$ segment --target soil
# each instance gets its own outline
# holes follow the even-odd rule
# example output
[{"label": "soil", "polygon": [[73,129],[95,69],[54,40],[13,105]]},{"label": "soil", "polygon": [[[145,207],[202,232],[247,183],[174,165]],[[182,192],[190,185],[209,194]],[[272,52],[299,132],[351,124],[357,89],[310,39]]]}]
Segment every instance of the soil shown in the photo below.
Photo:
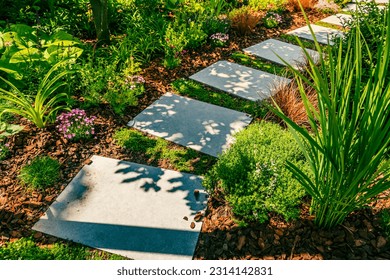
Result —
[{"label": "soil", "polygon": [[[199,50],[187,52],[184,56],[181,67],[173,70],[164,69],[161,58],[156,59],[141,73],[146,79],[146,90],[137,107],[130,109],[124,118],[116,116],[107,106],[88,110],[88,115],[96,115],[96,138],[91,140],[79,143],[68,142],[56,132],[53,125],[41,130],[22,119],[16,121],[25,126],[23,131],[8,140],[12,156],[0,162],[0,246],[9,241],[14,241],[22,237],[33,237],[38,244],[44,245],[59,241],[54,237],[32,231],[32,226],[46,210],[92,155],[98,155],[145,164],[149,164],[148,158],[140,153],[134,154],[122,149],[114,143],[112,136],[114,131],[125,126],[127,122],[166,92],[171,90],[170,83],[179,78],[185,78],[221,59],[229,59],[231,53],[305,25],[301,12],[292,12],[280,28],[269,30],[258,25],[253,33],[244,36],[233,32],[230,37],[230,46],[214,49],[207,46]],[[318,229],[313,223],[313,217],[308,214],[308,202],[302,204],[301,219],[288,223],[276,215],[270,215],[269,222],[261,225],[257,224],[241,227],[236,223],[230,208],[225,202],[220,194],[213,195],[208,202],[208,209],[203,218],[203,225],[195,255],[195,259],[390,259],[390,242],[383,232],[377,213],[384,208],[390,208],[389,193],[384,193],[378,201],[369,208],[351,214],[341,226],[329,231]],[[45,190],[35,191],[29,190],[22,186],[17,177],[21,167],[39,155],[48,155],[59,160],[62,165],[61,183]],[[314,22],[327,16],[316,11],[308,11],[309,21]],[[159,167],[171,168],[167,162],[159,162]]]}]

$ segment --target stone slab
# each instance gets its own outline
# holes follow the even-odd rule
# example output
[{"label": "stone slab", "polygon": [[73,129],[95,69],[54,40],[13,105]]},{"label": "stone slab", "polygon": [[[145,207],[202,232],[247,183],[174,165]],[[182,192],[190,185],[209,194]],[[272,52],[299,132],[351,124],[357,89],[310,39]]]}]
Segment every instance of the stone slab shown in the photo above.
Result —
[{"label": "stone slab", "polygon": [[[301,47],[288,43],[273,39],[269,39],[260,43],[245,49],[244,51],[255,56],[268,60],[281,65],[287,65],[283,60],[284,60],[293,67],[297,69],[306,62],[306,58]],[[318,60],[319,56],[318,52],[309,49],[305,49],[314,60]]]},{"label": "stone slab", "polygon": [[328,17],[321,20],[321,22],[323,22],[340,26],[342,26],[347,22],[348,22],[353,19],[351,15],[341,14],[335,14],[337,15],[332,15]]},{"label": "stone slab", "polygon": [[[98,156],[93,156],[91,164],[84,167],[58,197],[46,212],[34,226],[34,230],[127,257],[134,259],[192,259],[202,224],[198,222],[193,230],[190,226],[196,212],[205,210],[207,201],[206,194],[201,185],[201,178],[197,176]],[[201,190],[198,194],[195,190]]]},{"label": "stone slab", "polygon": [[[342,34],[344,33],[338,30],[321,26],[315,25],[311,25],[312,28],[315,36],[316,37],[318,42],[324,44],[328,44],[328,37],[329,39],[329,44],[332,45],[335,43],[332,40],[332,36],[336,36],[336,37],[344,35]],[[314,41],[314,39],[312,35],[308,26],[304,26],[304,27],[299,28],[289,32],[287,34],[293,35],[304,39],[308,39],[309,40]]]},{"label": "stone slab", "polygon": [[216,157],[229,147],[234,140],[233,135],[244,128],[252,121],[251,117],[244,113],[221,107],[170,93],[166,93],[162,97],[152,104],[127,124],[137,129],[173,142],[180,145],[188,147],[212,156]]},{"label": "stone slab", "polygon": [[276,86],[281,83],[289,83],[290,80],[282,77],[234,63],[226,61],[219,61],[191,76],[190,79],[194,80],[209,86],[226,92],[239,97],[252,101],[259,101],[271,96]]}]

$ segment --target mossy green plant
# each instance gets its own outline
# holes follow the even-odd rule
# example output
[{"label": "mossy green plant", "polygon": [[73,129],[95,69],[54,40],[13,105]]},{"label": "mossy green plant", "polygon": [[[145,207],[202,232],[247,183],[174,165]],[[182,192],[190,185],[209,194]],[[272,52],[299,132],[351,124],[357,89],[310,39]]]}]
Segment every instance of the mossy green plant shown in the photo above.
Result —
[{"label": "mossy green plant", "polygon": [[131,152],[139,153],[147,157],[149,162],[157,164],[162,161],[168,162],[172,169],[174,169],[178,171],[194,173],[200,175],[206,173],[209,166],[215,162],[214,158],[210,156],[204,155],[194,150],[181,147],[160,138],[153,138],[143,135],[141,132],[126,128],[124,129],[120,129],[116,131],[113,137],[118,145],[126,149]]},{"label": "mossy green plant", "polygon": [[49,247],[40,246],[31,238],[22,238],[13,242],[7,242],[4,246],[0,247],[0,260],[120,260],[127,259],[121,256],[91,249],[91,248],[69,242],[59,242],[55,243]]},{"label": "mossy green plant", "polygon": [[267,114],[268,110],[262,103],[258,103],[234,97],[226,93],[208,90],[201,84],[197,82],[191,80],[185,79],[180,79],[173,82],[172,85],[175,93],[209,103],[219,106],[239,111],[244,112],[250,115],[255,118],[262,118]]},{"label": "mossy green plant", "polygon": [[59,180],[60,176],[60,163],[56,160],[47,156],[42,156],[34,159],[28,164],[22,167],[20,173],[19,178],[23,184],[30,188],[35,189],[43,189],[50,186],[54,185]]},{"label": "mossy green plant", "polygon": [[245,65],[273,74],[281,76],[290,77],[294,76],[293,75],[286,67],[269,62],[259,59],[255,59],[250,56],[247,54],[240,52],[236,52],[231,55],[231,56],[234,61],[240,64]]}]

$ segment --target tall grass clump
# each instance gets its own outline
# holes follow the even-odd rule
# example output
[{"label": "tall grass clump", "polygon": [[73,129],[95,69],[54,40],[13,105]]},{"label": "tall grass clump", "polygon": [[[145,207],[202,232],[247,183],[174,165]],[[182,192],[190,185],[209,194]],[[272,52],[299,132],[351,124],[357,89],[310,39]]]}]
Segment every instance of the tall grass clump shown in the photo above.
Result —
[{"label": "tall grass clump", "polygon": [[[310,126],[309,130],[301,127],[288,118],[281,111],[275,112],[285,120],[293,133],[307,160],[314,177],[308,176],[296,165],[290,162],[286,165],[311,196],[311,211],[315,216],[315,222],[319,227],[330,228],[341,223],[351,212],[365,206],[374,199],[377,195],[390,187],[389,174],[389,163],[381,164],[388,152],[390,141],[390,87],[385,78],[389,70],[390,50],[390,13],[388,9],[381,25],[381,41],[377,44],[377,53],[371,53],[366,40],[362,34],[358,22],[352,36],[345,42],[340,41],[338,47],[339,51],[335,52],[329,49],[323,50],[316,41],[316,46],[321,58],[319,65],[305,52],[310,65],[308,69],[309,78],[291,67],[295,74],[308,117]],[[363,72],[363,51],[369,53],[369,57],[376,57],[376,62],[372,67],[367,79],[362,82]],[[318,100],[317,109],[311,103],[305,91],[305,85],[309,85],[316,91]]]}]

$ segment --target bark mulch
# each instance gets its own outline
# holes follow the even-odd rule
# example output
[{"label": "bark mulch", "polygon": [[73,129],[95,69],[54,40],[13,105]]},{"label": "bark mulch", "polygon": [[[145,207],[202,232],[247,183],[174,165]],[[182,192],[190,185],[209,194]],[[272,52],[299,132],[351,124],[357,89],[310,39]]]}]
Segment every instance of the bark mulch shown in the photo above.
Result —
[{"label": "bark mulch", "polygon": [[[113,142],[112,135],[116,129],[124,127],[126,123],[163,94],[171,90],[170,83],[179,78],[185,78],[221,59],[228,59],[232,53],[306,24],[301,13],[294,12],[286,15],[289,19],[281,28],[270,30],[259,27],[251,34],[243,36],[232,33],[228,47],[214,49],[207,47],[186,53],[181,67],[173,70],[166,70],[162,65],[161,59],[155,59],[142,73],[146,81],[146,91],[140,100],[138,106],[129,110],[124,118],[117,117],[107,106],[88,110],[88,114],[97,116],[96,123],[97,138],[89,141],[78,143],[68,142],[58,134],[53,126],[40,130],[24,120],[19,120],[26,128],[8,141],[12,154],[9,159],[0,161],[0,246],[6,242],[32,236],[41,245],[48,244],[58,241],[56,238],[31,230],[33,225],[93,154],[145,164],[149,164],[150,160],[144,155],[130,153],[120,148]],[[387,192],[381,199],[370,208],[351,214],[342,225],[332,230],[319,230],[313,223],[313,217],[309,215],[307,203],[302,204],[301,219],[288,223],[274,215],[270,215],[270,221],[262,225],[254,224],[247,227],[240,227],[235,220],[230,208],[219,194],[210,198],[203,222],[202,231],[195,254],[195,259],[390,259],[390,248],[388,238],[384,236],[377,213],[382,209],[390,207],[390,200]],[[61,183],[41,191],[31,191],[22,186],[17,177],[22,166],[39,155],[48,155],[59,160],[62,165]],[[311,10],[308,14],[311,23],[328,15]],[[170,168],[169,163],[162,161],[158,165],[163,168]]]}]

